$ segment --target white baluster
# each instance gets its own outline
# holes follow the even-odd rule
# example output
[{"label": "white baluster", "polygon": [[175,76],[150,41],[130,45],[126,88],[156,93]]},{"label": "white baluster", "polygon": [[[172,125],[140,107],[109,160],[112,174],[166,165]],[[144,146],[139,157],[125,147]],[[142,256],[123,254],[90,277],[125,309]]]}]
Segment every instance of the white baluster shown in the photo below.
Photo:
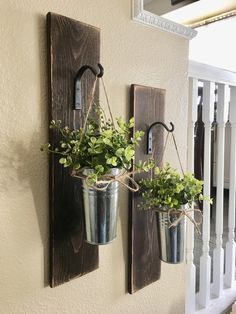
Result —
[{"label": "white baluster", "polygon": [[[203,120],[205,128],[204,143],[204,192],[203,190],[205,196],[210,196],[211,184],[210,170],[211,164],[211,126],[213,121],[214,113],[214,94],[215,84],[212,82],[204,82],[203,91]],[[199,302],[201,306],[207,307],[210,297],[210,285],[211,263],[211,259],[209,255],[210,224],[210,205],[208,201],[203,201],[203,225],[202,232],[203,248],[202,255],[200,259],[200,275],[199,298]]]},{"label": "white baluster", "polygon": [[234,239],[235,233],[234,231],[235,227],[235,204],[236,182],[236,161],[235,163],[236,157],[236,87],[230,87],[230,98],[229,121],[231,125],[231,140],[230,163],[230,177],[229,200],[228,224],[228,241],[226,245],[226,249],[225,282],[226,287],[232,287],[233,282],[235,279],[235,243]]},{"label": "white baluster", "polygon": [[216,211],[216,226],[215,230],[216,234],[216,244],[215,248],[213,252],[213,284],[212,291],[215,296],[220,297],[223,291],[223,281],[224,259],[224,251],[222,247],[223,224],[224,202],[224,160],[225,138],[225,124],[228,119],[228,111],[229,99],[228,94],[229,86],[222,84],[218,84],[218,91],[217,114],[217,176],[217,180]]},{"label": "white baluster", "polygon": [[[185,314],[190,314],[195,313],[195,290],[196,272],[196,268],[193,262],[194,237],[194,227],[190,220],[187,220],[186,235],[186,261],[187,265],[186,284],[185,310]],[[188,171],[194,174],[194,129],[195,123],[197,119],[198,92],[198,80],[193,78],[189,78],[189,95],[188,118]]]}]

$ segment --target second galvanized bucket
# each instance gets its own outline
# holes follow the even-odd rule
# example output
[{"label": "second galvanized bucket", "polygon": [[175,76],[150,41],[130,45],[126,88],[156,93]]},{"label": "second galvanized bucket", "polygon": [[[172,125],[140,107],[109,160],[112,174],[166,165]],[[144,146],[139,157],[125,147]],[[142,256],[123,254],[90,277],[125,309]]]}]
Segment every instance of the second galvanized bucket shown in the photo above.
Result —
[{"label": "second galvanized bucket", "polygon": [[179,214],[171,213],[169,218],[168,215],[168,211],[164,212],[157,212],[157,220],[158,230],[160,245],[160,257],[162,261],[175,264],[180,263],[184,261],[184,252],[185,244],[184,246],[185,238],[185,217],[182,218],[176,226],[169,227],[175,220],[179,218]]},{"label": "second galvanized bucket", "polygon": [[[119,182],[115,181],[109,184],[105,190],[99,191],[93,188],[88,186],[83,179],[83,191],[84,209],[85,215],[86,237],[86,241],[91,244],[100,245],[108,244],[113,241],[116,237],[117,224],[118,212],[118,202],[119,186]],[[120,173],[120,169],[117,168],[113,168],[109,174],[116,176]],[[86,169],[83,174],[87,175],[94,171],[91,169]]]}]

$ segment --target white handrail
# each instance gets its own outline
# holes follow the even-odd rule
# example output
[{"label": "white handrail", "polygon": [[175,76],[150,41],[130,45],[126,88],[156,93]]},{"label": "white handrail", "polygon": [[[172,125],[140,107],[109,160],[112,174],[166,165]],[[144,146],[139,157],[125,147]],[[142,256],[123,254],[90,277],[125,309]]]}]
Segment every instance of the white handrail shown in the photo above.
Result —
[{"label": "white handrail", "polygon": [[209,65],[190,60],[189,63],[189,77],[195,78],[199,80],[208,81],[218,83],[227,84],[231,86],[236,86],[236,73]]}]

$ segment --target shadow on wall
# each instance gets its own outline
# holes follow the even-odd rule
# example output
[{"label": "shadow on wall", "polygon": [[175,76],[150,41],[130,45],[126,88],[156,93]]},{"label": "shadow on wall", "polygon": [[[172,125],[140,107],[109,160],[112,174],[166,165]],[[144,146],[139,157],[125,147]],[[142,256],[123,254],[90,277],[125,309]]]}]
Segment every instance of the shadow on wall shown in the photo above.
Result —
[{"label": "shadow on wall", "polygon": [[[33,198],[34,204],[31,208],[22,206],[19,201],[12,204],[21,208],[15,208],[16,214],[20,218],[15,220],[14,232],[17,236],[17,230],[23,227],[18,224],[24,219],[25,215],[30,215],[30,221],[32,221],[34,208],[36,213],[43,250],[44,260],[44,286],[48,286],[48,242],[49,238],[48,217],[48,196],[46,200],[43,196],[47,195],[48,187],[47,161],[47,156],[40,152],[40,145],[47,141],[46,136],[48,127],[47,110],[47,93],[46,48],[46,18],[42,15],[38,15],[30,18],[32,21],[38,21],[32,26],[35,37],[35,41],[38,46],[38,51],[32,51],[32,55],[38,56],[37,64],[30,64],[35,62],[35,58],[29,58],[28,63],[29,69],[22,69],[23,73],[30,79],[40,83],[40,86],[36,88],[37,94],[31,96],[32,118],[29,111],[26,114],[26,108],[29,104],[27,103],[18,114],[24,114],[22,121],[21,128],[24,128],[24,119],[26,120],[25,127],[34,125],[28,119],[33,119],[37,113],[37,123],[35,127],[24,131],[27,136],[27,140],[23,139],[20,141],[16,139],[20,136],[7,140],[6,149],[1,151],[0,169],[4,169],[8,173],[8,177],[2,177],[0,183],[0,189],[4,192],[10,192],[14,193],[14,190],[23,196],[31,190]],[[11,13],[16,16],[18,21],[23,21],[25,19],[25,12],[14,11],[10,8]],[[30,233],[32,237],[28,241],[38,241],[36,232],[32,226],[26,231]],[[33,73],[31,67],[39,69],[40,78],[34,76],[39,72]],[[19,38],[19,43],[15,43],[23,50],[23,43]],[[20,88],[27,89],[27,85],[21,83]],[[19,104],[25,101],[22,96],[18,100]],[[19,32],[27,26],[20,25]],[[23,90],[23,95],[27,94],[27,90]],[[32,80],[30,84],[36,84]],[[26,241],[23,246],[27,247]],[[17,132],[17,126],[14,131]],[[31,132],[31,140],[29,140]],[[27,205],[27,198],[25,204]]]},{"label": "shadow on wall", "polygon": [[[34,204],[31,209],[29,208],[14,208],[18,214],[22,213],[22,217],[16,220],[17,224],[22,220],[27,213],[31,215],[31,211],[35,209],[41,238],[42,245],[44,249],[44,286],[48,286],[48,242],[49,238],[48,217],[48,206],[45,206],[45,200],[42,200],[42,195],[45,195],[45,189],[48,189],[48,176],[45,176],[45,171],[41,171],[45,166],[45,157],[39,151],[42,138],[40,134],[33,134],[30,145],[26,147],[24,143],[11,141],[9,144],[10,148],[8,152],[11,150],[11,159],[9,159],[9,155],[4,156],[4,152],[2,155],[2,160],[7,162],[1,162],[0,168],[9,168],[9,177],[1,180],[1,185],[0,187],[2,191],[8,191],[17,184],[17,190],[24,195],[27,189],[30,189],[32,193]],[[34,232],[31,237],[37,240]],[[27,246],[26,242],[23,246]]]}]

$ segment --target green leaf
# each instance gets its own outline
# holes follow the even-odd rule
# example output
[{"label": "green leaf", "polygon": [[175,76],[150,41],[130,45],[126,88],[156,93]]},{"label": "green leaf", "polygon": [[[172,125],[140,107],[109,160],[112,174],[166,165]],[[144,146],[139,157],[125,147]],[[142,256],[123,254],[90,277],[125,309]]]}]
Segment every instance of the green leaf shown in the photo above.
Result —
[{"label": "green leaf", "polygon": [[106,163],[109,164],[111,164],[113,166],[117,166],[117,157],[114,156],[112,157],[108,159],[107,159]]},{"label": "green leaf", "polygon": [[67,161],[67,159],[65,158],[60,158],[59,161],[60,164],[65,164]]},{"label": "green leaf", "polygon": [[111,138],[113,134],[113,131],[111,130],[104,130],[102,133],[103,136],[107,138]]},{"label": "green leaf", "polygon": [[138,141],[140,141],[143,136],[145,133],[142,131],[136,131],[134,135],[134,139]]},{"label": "green leaf", "polygon": [[51,146],[49,143],[47,143],[42,145],[41,144],[40,150],[43,151],[48,151]]},{"label": "green leaf", "polygon": [[128,132],[129,125],[125,123],[125,122],[122,118],[118,118],[117,121],[117,123],[120,129],[119,131],[122,135],[122,133],[124,134]]},{"label": "green leaf", "polygon": [[107,145],[112,146],[112,142],[109,140],[111,139],[105,138],[103,139],[103,143]]},{"label": "green leaf", "polygon": [[98,177],[96,173],[92,173],[88,175],[87,180],[87,181],[89,185],[93,185],[96,184]]},{"label": "green leaf", "polygon": [[73,169],[78,170],[81,168],[80,164],[78,163],[74,165],[73,168]]},{"label": "green leaf", "polygon": [[129,121],[129,125],[128,123],[129,128],[133,128],[135,123],[135,120],[133,116]]},{"label": "green leaf", "polygon": [[95,137],[91,137],[90,139],[91,143],[95,144],[97,140]]},{"label": "green leaf", "polygon": [[123,154],[125,150],[124,148],[121,148],[117,149],[115,153],[117,157],[121,157]]},{"label": "green leaf", "polygon": [[97,165],[96,167],[95,165],[95,170],[96,170],[98,174],[100,174],[104,172],[104,167],[101,165]]},{"label": "green leaf", "polygon": [[124,152],[124,154],[125,158],[129,161],[133,159],[131,158],[133,158],[135,153],[134,149],[130,146],[126,147],[126,148]]}]

